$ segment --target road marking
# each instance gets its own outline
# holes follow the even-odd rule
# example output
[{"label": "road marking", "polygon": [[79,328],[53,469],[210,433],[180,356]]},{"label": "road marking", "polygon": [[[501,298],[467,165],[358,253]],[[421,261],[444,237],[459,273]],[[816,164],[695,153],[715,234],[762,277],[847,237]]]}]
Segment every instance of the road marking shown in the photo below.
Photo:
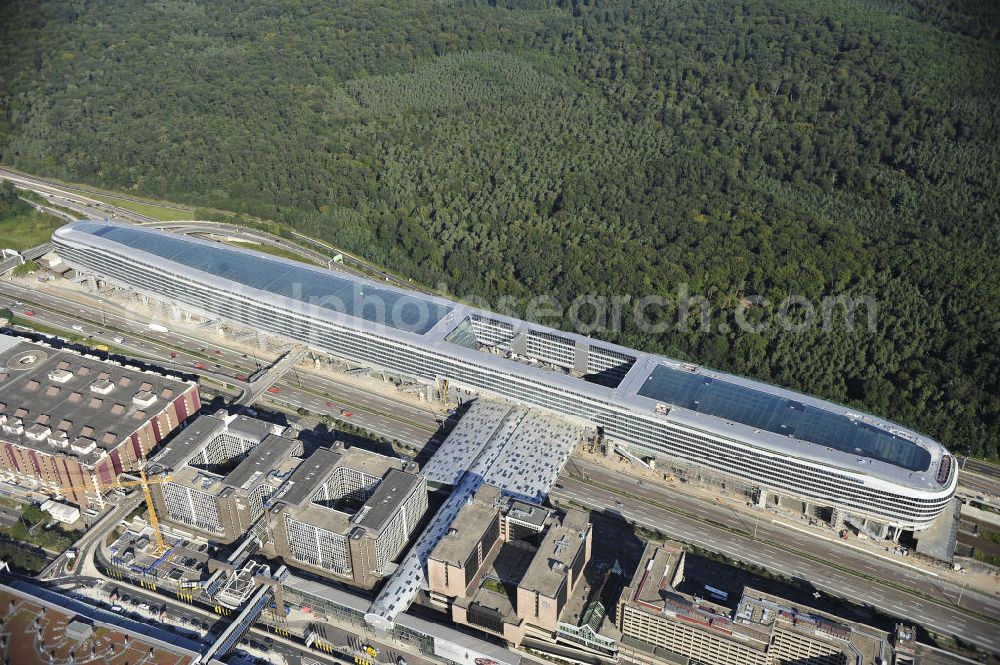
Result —
[{"label": "road marking", "polygon": [[822,538],[830,542],[836,542],[842,545],[856,550],[891,562],[900,566],[907,567],[927,575],[935,577],[941,577],[938,573],[924,569],[918,566],[904,562],[888,556],[882,553],[871,551],[840,539],[831,538],[823,535],[823,534],[777,520],[772,519],[769,521],[779,527],[791,529],[815,537]]}]

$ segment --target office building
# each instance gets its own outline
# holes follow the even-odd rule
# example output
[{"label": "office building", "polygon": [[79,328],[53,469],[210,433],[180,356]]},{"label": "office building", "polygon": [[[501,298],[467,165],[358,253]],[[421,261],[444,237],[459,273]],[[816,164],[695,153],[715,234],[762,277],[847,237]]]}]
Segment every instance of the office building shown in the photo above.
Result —
[{"label": "office building", "polygon": [[679,545],[648,543],[630,584],[622,593],[617,610],[617,620],[621,634],[619,662],[647,665],[711,663],[715,665],[793,665],[799,663],[814,665],[880,665],[893,650],[887,633],[865,625],[840,619],[753,588],[746,587],[734,610],[729,609],[727,592],[707,586],[692,594],[678,590],[684,578],[684,553]]},{"label": "office building", "polygon": [[167,374],[98,359],[90,355],[29,342],[16,337],[0,336],[0,478],[85,508],[104,508],[105,497],[123,472],[136,472],[146,456],[198,411],[200,403],[197,384]]},{"label": "office building", "polygon": [[557,511],[506,497],[495,487],[484,484],[458,513],[447,533],[438,543],[427,559],[427,579],[432,602],[447,609],[455,622],[471,626],[503,638],[513,645],[520,645],[527,638],[556,641],[560,618],[577,589],[591,552],[591,527],[584,512],[575,510]]},{"label": "office building", "polygon": [[169,482],[150,485],[159,518],[182,529],[189,529],[214,541],[228,544],[240,538],[263,517],[267,500],[290,476],[301,461],[302,445],[299,441],[282,436],[282,427],[243,416],[202,416],[196,420],[154,457],[149,466],[150,474],[168,473],[173,479]]},{"label": "office building", "polygon": [[56,230],[52,240],[60,257],[81,274],[210,320],[224,320],[285,339],[367,366],[434,384],[443,392],[456,389],[501,397],[574,419],[641,453],[684,461],[737,480],[761,503],[779,497],[794,498],[811,514],[827,513],[834,526],[850,520],[875,534],[897,537],[902,530],[927,528],[948,504],[958,481],[955,460],[939,443],[906,428],[847,407],[747,379],[472,308],[441,298],[397,289],[376,282],[256,252],[148,228],[77,221]]},{"label": "office building", "polygon": [[336,444],[333,448],[320,448],[304,460],[270,500],[267,518],[270,537],[269,553],[282,557],[286,564],[369,589],[390,570],[392,562],[403,550],[428,508],[427,485],[414,463]]}]

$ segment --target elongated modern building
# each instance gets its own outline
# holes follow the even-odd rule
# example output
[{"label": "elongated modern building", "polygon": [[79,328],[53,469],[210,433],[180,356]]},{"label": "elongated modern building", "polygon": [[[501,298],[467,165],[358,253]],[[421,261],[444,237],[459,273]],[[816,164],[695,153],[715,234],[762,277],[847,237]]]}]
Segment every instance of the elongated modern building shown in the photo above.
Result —
[{"label": "elongated modern building", "polygon": [[952,457],[939,443],[899,425],[838,405],[791,391],[477,309],[442,298],[397,289],[373,281],[310,266],[273,256],[143,227],[76,221],[57,230],[52,239],[61,258],[79,272],[210,318],[226,320],[295,341],[342,358],[427,381],[456,386],[542,408],[602,428],[606,436],[638,450],[682,460],[737,478],[766,492],[791,497],[898,529],[925,529],[946,506],[955,489],[958,474]]}]

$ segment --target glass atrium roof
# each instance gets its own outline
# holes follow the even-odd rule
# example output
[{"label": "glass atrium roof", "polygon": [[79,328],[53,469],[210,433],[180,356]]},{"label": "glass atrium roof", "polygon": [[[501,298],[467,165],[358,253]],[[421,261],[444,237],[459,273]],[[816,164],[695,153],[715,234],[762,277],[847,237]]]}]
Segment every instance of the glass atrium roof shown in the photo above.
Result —
[{"label": "glass atrium roof", "polygon": [[798,439],[859,456],[892,464],[911,471],[923,472],[930,466],[931,453],[915,443],[857,420],[783,397],[700,374],[658,364],[637,393],[641,396],[778,434],[791,435]]},{"label": "glass atrium roof", "polygon": [[109,240],[218,277],[280,296],[412,333],[424,334],[452,310],[445,305],[416,296],[359,282],[352,278],[340,276],[335,273],[257,255],[223,246],[206,245],[183,237],[139,228],[93,223],[74,224],[76,230]]}]

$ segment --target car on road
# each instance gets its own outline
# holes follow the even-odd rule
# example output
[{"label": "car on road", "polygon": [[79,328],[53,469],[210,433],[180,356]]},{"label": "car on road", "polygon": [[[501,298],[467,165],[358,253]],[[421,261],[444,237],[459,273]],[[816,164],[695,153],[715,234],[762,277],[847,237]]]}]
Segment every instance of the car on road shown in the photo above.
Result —
[{"label": "car on road", "polygon": [[205,365],[204,363],[199,361],[194,363],[193,366],[196,369],[205,369]]},{"label": "car on road", "polygon": [[326,401],[325,404],[327,408],[334,408],[335,404],[331,401]]},{"label": "car on road", "polygon": [[241,374],[237,374],[233,376],[237,381],[246,382],[249,380],[249,376]]},{"label": "car on road", "polygon": [[35,314],[34,310],[29,309],[24,311],[24,315],[29,317],[33,317],[36,315]]},{"label": "car on road", "polygon": [[114,338],[113,336],[113,341],[118,344],[120,344],[124,342],[124,338],[121,336],[115,336]]},{"label": "car on road", "polygon": [[83,326],[79,324],[72,324],[72,329],[76,331],[81,331],[83,330]]},{"label": "car on road", "polygon": [[340,414],[344,417],[352,417],[353,413],[352,412],[345,409],[340,409]]},{"label": "car on road", "polygon": [[216,349],[215,352],[214,350],[215,355],[223,355],[221,350]]},{"label": "car on road", "polygon": [[266,391],[272,394],[276,394],[280,393],[280,388],[277,386],[271,385]]},{"label": "car on road", "polygon": [[170,358],[176,358],[178,354],[176,353],[178,352],[171,352],[170,354]]}]

